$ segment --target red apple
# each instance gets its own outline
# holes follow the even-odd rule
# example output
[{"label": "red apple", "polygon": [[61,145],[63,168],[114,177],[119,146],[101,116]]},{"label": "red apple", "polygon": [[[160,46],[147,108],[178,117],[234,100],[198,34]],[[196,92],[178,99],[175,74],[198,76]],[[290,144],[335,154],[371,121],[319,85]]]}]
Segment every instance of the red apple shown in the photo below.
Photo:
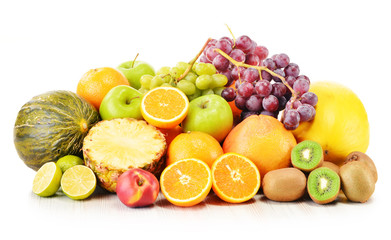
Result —
[{"label": "red apple", "polygon": [[156,177],[151,173],[147,171],[137,168],[133,168],[123,173],[118,179],[116,189],[116,193],[122,203],[129,207],[142,207],[153,204],[157,198],[159,193],[159,183]]}]

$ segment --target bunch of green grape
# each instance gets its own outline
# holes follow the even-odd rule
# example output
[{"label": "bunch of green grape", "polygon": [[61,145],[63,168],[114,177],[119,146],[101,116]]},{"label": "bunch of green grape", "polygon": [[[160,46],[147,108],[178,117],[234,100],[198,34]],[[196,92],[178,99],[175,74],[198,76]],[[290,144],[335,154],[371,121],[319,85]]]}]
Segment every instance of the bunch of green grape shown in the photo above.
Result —
[{"label": "bunch of green grape", "polygon": [[221,92],[226,88],[224,87],[228,82],[226,75],[218,74],[214,64],[198,62],[194,63],[191,70],[182,79],[178,80],[190,65],[185,62],[179,62],[173,67],[162,67],[157,71],[155,76],[147,75],[142,76],[140,80],[141,88],[138,90],[142,93],[144,93],[151,89],[161,86],[169,86],[176,87],[188,96],[189,100],[190,101],[202,95],[213,94],[221,95]]}]

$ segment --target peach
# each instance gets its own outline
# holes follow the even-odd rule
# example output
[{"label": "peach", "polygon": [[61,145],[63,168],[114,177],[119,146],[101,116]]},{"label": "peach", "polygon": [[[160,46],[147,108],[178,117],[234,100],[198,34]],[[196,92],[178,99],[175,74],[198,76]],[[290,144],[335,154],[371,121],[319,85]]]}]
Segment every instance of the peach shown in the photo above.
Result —
[{"label": "peach", "polygon": [[153,204],[156,200],[160,191],[158,179],[151,173],[147,171],[137,168],[133,168],[123,173],[118,179],[116,189],[116,193],[118,197],[122,203],[129,207],[142,207],[147,206]]}]

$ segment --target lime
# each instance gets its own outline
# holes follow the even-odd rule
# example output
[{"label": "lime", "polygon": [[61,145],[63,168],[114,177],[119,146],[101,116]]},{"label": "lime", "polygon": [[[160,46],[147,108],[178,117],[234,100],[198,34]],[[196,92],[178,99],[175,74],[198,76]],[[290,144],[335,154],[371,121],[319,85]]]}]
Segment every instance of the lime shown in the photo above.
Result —
[{"label": "lime", "polygon": [[95,175],[91,169],[83,165],[77,165],[72,167],[65,171],[61,179],[61,187],[63,192],[70,198],[75,200],[79,200],[84,199],[90,196],[94,191],[96,187],[96,179]]},{"label": "lime", "polygon": [[59,166],[63,173],[68,169],[76,165],[84,165],[84,161],[80,157],[72,155],[68,155],[59,159],[56,164]]},{"label": "lime", "polygon": [[39,196],[44,197],[52,196],[56,193],[60,186],[60,184],[62,173],[60,168],[53,162],[48,162],[43,165],[37,172],[34,179],[33,184],[33,192]]}]

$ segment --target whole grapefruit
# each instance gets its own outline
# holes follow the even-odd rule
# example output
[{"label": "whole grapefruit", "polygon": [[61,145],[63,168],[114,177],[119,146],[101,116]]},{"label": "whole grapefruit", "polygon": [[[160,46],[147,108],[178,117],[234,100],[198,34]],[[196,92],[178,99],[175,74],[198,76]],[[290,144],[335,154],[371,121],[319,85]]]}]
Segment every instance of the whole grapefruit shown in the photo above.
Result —
[{"label": "whole grapefruit", "polygon": [[292,133],[286,129],[280,121],[273,117],[264,115],[252,115],[233,128],[226,138],[223,144],[223,149],[225,153],[232,152],[241,154],[249,158],[259,169],[261,176],[272,170],[291,166],[290,156],[292,148],[296,145],[296,141]]}]

